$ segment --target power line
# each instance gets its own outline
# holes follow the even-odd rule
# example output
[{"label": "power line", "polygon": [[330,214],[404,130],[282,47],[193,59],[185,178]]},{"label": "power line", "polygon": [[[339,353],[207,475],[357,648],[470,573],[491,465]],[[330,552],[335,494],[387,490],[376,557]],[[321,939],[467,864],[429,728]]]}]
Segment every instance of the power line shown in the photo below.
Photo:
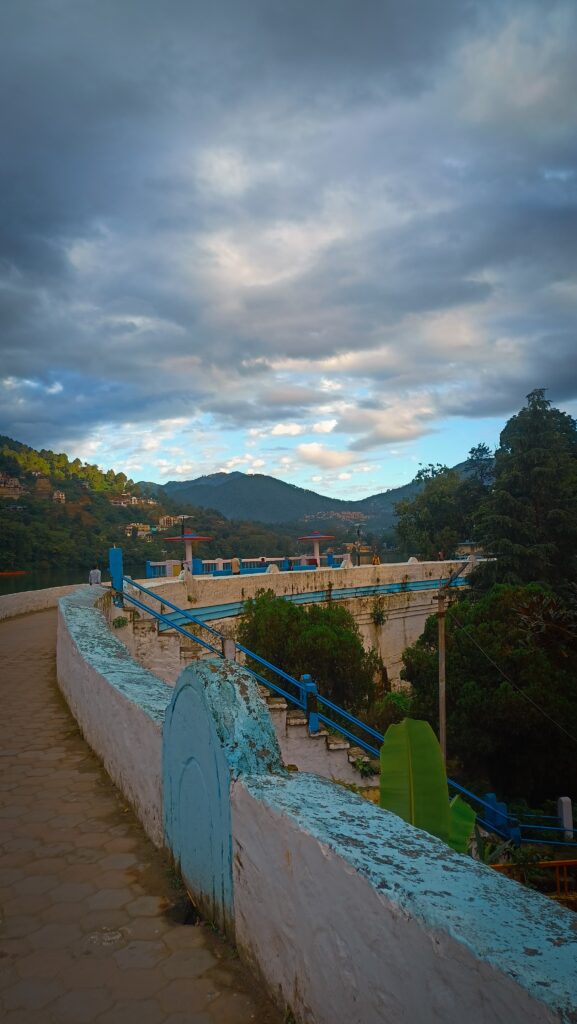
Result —
[{"label": "power line", "polygon": [[577,738],[562,725],[553,718],[522,689],[516,684],[481,646],[476,640],[458,620],[454,614],[452,617],[458,629],[462,631],[484,656],[521,697],[529,703],[572,741],[577,745]]}]

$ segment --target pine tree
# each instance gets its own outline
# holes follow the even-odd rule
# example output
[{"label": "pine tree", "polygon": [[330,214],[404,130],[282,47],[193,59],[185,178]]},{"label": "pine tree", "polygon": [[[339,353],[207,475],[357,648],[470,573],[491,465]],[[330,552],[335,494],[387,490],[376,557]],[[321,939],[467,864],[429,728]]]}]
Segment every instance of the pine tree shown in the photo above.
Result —
[{"label": "pine tree", "polygon": [[551,406],[541,388],[527,395],[527,405],[508,421],[500,437],[500,445],[495,454],[494,483],[479,520],[481,537],[487,553],[495,555],[498,561],[493,567],[496,580],[515,583],[539,580],[557,588],[577,580],[577,425],[572,417]]}]

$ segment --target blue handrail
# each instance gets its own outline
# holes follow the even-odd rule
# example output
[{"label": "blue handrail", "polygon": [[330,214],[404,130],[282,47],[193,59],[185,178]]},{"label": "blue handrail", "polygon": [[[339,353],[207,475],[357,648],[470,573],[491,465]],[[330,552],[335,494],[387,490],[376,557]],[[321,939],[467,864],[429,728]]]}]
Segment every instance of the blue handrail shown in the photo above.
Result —
[{"label": "blue handrail", "polygon": [[147,605],[131,595],[124,593],[124,599],[129,601],[137,607],[151,614],[158,620],[167,622],[180,633],[188,638],[192,639],[200,645],[207,649],[211,652],[219,656],[223,656],[221,651],[214,647],[210,644],[181,627],[177,625],[172,624],[170,619],[163,614],[152,609]]},{"label": "blue handrail", "polygon": [[[143,586],[129,577],[123,576],[123,582],[149,596],[161,604],[171,608],[190,621],[217,637],[222,639],[222,634],[217,630],[206,624],[201,620],[193,615],[190,611],[181,608],[164,597],[160,598],[155,592]],[[165,618],[170,628],[177,628],[171,618]],[[153,609],[147,605],[142,606],[151,614],[155,614]],[[123,588],[123,597],[133,600],[129,594]]]}]

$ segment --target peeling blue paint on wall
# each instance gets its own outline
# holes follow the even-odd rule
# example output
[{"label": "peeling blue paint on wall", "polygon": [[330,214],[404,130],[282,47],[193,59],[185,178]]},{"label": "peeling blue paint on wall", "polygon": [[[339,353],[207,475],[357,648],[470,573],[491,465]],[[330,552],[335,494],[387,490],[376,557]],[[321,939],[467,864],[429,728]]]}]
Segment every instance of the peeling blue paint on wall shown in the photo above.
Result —
[{"label": "peeling blue paint on wall", "polygon": [[243,784],[253,797],[264,802],[274,811],[289,818],[353,866],[380,893],[430,930],[446,933],[476,956],[515,980],[533,996],[569,1022],[577,1021],[577,916],[546,897],[514,883],[467,856],[457,854],[438,839],[405,823],[398,816],[384,811],[352,793],[314,775],[301,773],[287,777],[243,777]]},{"label": "peeling blue paint on wall", "polygon": [[168,686],[134,660],[125,646],[112,632],[103,614],[95,605],[98,598],[102,596],[103,591],[98,588],[84,588],[62,598],[59,604],[70,634],[83,658],[99,672],[112,687],[143,710],[155,721],[163,722],[166,708],[173,693]]},{"label": "peeling blue paint on wall", "polygon": [[205,659],[184,670],[178,681],[166,716],[163,739],[164,822],[166,839],[191,894],[206,915],[229,933],[233,933],[232,846],[230,806],[230,784],[233,779],[245,774],[284,773],[278,743],[265,704],[259,696],[252,676],[233,663],[216,659]]}]

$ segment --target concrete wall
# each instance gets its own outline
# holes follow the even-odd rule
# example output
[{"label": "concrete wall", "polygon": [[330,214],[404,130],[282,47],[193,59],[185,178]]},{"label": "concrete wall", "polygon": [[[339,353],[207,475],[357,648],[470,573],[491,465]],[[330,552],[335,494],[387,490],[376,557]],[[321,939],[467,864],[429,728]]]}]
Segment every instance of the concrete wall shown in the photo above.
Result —
[{"label": "concrete wall", "polygon": [[[286,572],[224,577],[188,576],[186,585],[192,610],[195,605],[202,606],[242,600],[254,596],[260,588],[272,589],[279,595],[325,590],[331,587],[362,587],[387,583],[397,583],[435,579],[441,576],[447,577],[451,570],[462,565],[461,561],[405,562],[336,569],[324,568],[310,571]],[[158,592],[168,595],[173,583],[164,584],[165,590],[158,579]]]},{"label": "concrete wall", "polygon": [[[45,610],[49,608],[56,607],[61,597],[79,590],[79,584],[24,592],[0,596],[0,621],[15,616]],[[88,583],[84,587],[88,588]]]},{"label": "concrete wall", "polygon": [[313,776],[298,775],[287,777],[244,777],[234,783],[231,794],[236,937],[241,953],[262,972],[272,990],[279,990],[299,1021],[327,1024],[345,1020],[348,1024],[433,1024],[524,1024],[555,1021],[574,1021],[577,1017],[577,935],[574,916],[542,896],[506,881],[489,868],[454,853],[442,843],[350,793]]},{"label": "concrete wall", "polygon": [[[428,616],[436,610],[436,595],[440,579],[447,579],[451,571],[464,565],[458,561],[435,561],[364,566],[347,569],[327,569],[234,577],[187,577],[186,583],[155,581],[155,593],[194,613],[195,609],[243,601],[254,596],[260,588],[270,589],[280,596],[324,592],[328,600],[332,589],[351,588],[351,598],[340,600],[355,618],[365,645],[369,649],[374,647],[382,658],[392,685],[398,685],[403,651],[421,635]],[[372,619],[376,598],[353,593],[356,588],[408,583],[427,583],[431,588],[378,595],[386,618],[382,625],[376,626]],[[211,620],[211,624],[228,635],[234,635],[238,619]],[[143,598],[146,603],[156,604],[151,599]],[[472,566],[467,566],[466,573],[471,571]]]},{"label": "concrete wall", "polygon": [[101,758],[108,773],[133,806],[150,838],[159,846],[163,844],[163,822],[161,798],[162,723],[171,692],[165,684],[134,661],[123,644],[113,635],[101,611],[93,606],[103,591],[98,587],[85,587],[60,600],[57,648],[57,668],[59,685],[87,741]]}]

